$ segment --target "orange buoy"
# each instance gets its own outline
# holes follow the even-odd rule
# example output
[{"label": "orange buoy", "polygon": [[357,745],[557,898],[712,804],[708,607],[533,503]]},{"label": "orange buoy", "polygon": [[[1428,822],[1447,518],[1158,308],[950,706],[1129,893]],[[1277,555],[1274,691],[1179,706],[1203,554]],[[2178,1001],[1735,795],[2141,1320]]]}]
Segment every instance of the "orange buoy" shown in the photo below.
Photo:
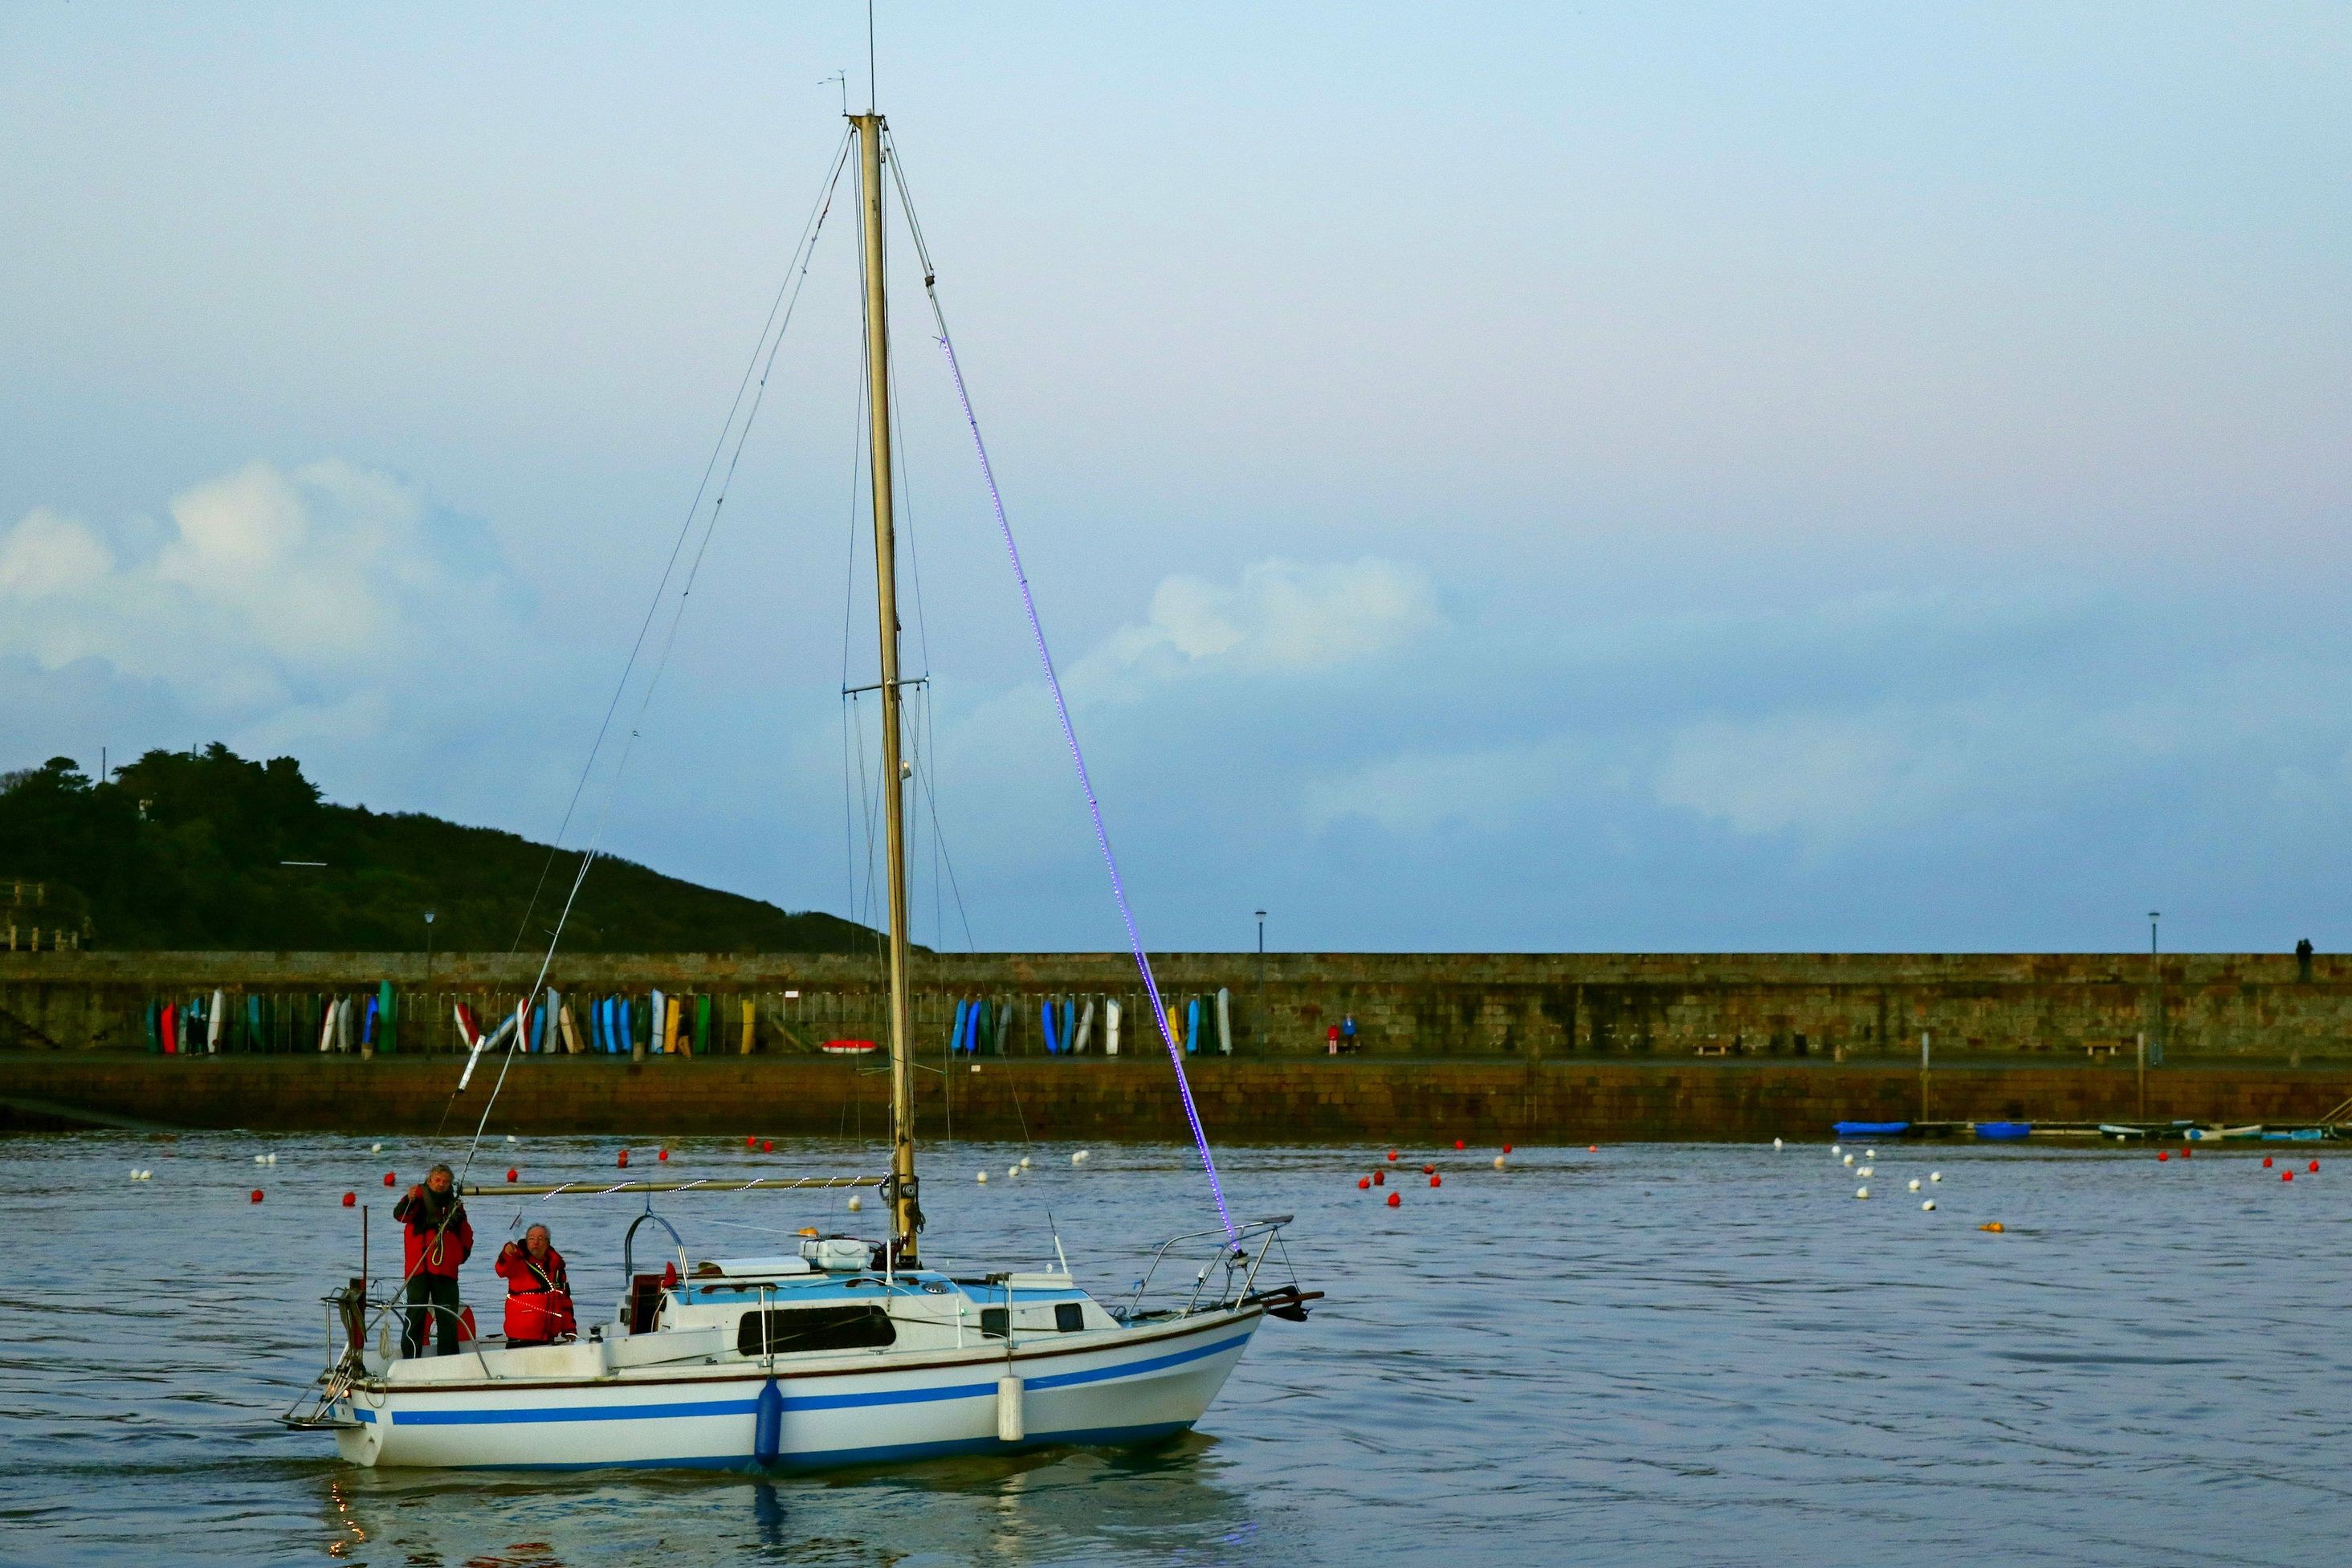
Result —
[{"label": "orange buoy", "polygon": [[519,1181],[519,1170],[515,1167],[509,1167],[506,1174],[507,1182],[513,1183]]},{"label": "orange buoy", "polygon": [[342,1207],[355,1207],[356,1199],[355,1192],[347,1191],[343,1196],[341,1201]]},{"label": "orange buoy", "polygon": [[1588,1153],[1597,1153],[1597,1145],[1588,1145]]},{"label": "orange buoy", "polygon": [[1442,1186],[1442,1176],[1432,1173],[1429,1178],[1429,1186],[1433,1188]]},{"label": "orange buoy", "polygon": [[1365,1176],[1359,1179],[1358,1186],[1360,1190],[1369,1190],[1372,1184],[1370,1176]]},{"label": "orange buoy", "polygon": [[1392,1192],[1388,1196],[1387,1206],[1393,1208],[1401,1207],[1401,1195]]},{"label": "orange buoy", "polygon": [[1990,1221],[1979,1226],[1980,1231],[1994,1233],[2005,1233],[2005,1227],[2000,1221]]},{"label": "orange buoy", "polygon": [[617,1163],[620,1167],[626,1167],[629,1163],[629,1152],[625,1149],[619,1150]]},{"label": "orange buoy", "polygon": [[264,1194],[262,1189],[252,1189],[250,1196],[250,1201],[255,1204],[260,1204],[264,1199]]},{"label": "orange buoy", "polygon": [[387,1170],[383,1177],[383,1185],[388,1187],[395,1186],[395,1173]]}]

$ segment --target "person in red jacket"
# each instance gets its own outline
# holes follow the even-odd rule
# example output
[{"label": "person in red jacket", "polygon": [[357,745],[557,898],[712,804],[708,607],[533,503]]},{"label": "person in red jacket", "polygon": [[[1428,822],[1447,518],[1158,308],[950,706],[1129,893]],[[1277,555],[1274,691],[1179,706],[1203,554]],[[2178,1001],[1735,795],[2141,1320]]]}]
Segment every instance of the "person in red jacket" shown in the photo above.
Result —
[{"label": "person in red jacket", "polygon": [[574,1333],[576,1327],[564,1260],[552,1248],[547,1226],[530,1225],[520,1242],[505,1244],[493,1267],[509,1283],[504,1322],[507,1343],[510,1348],[547,1344]]},{"label": "person in red jacket", "polygon": [[459,1269],[472,1252],[473,1235],[463,1202],[455,1190],[454,1172],[445,1164],[435,1165],[424,1184],[413,1187],[394,1207],[394,1218],[404,1225],[404,1252],[408,1301],[402,1340],[404,1356],[420,1355],[429,1339],[442,1354],[456,1354],[459,1340]]}]

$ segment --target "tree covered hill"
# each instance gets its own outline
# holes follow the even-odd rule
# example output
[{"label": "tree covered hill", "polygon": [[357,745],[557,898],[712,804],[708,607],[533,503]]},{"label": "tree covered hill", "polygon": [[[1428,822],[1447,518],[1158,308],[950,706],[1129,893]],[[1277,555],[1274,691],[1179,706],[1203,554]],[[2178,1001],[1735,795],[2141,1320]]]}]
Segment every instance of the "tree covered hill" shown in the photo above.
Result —
[{"label": "tree covered hill", "polygon": [[[543,945],[580,860],[513,834],[414,813],[383,813],[325,802],[292,757],[252,762],[216,743],[202,752],[152,751],[98,782],[66,758],[0,777],[0,876],[47,883],[47,924],[89,925],[85,946],[157,950],[422,950],[428,941],[423,913],[436,911],[431,945],[440,951],[505,951],[514,945],[544,870],[547,877],[521,946]],[[872,952],[873,932],[827,914],[802,913],[672,878],[625,860],[601,858],[589,874],[563,934],[572,952]]]}]

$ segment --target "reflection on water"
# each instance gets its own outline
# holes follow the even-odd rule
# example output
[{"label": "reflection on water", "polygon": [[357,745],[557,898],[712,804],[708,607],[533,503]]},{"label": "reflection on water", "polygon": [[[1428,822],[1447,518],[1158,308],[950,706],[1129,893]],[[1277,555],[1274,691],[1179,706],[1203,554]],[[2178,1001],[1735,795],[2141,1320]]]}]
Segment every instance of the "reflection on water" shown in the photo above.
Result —
[{"label": "reflection on water", "polygon": [[[674,1560],[680,1552],[805,1563],[1204,1561],[1244,1557],[1257,1537],[1244,1496],[1221,1484],[1216,1439],[1197,1433],[1141,1454],[1080,1452],[1001,1459],[964,1458],[892,1469],[779,1479],[704,1474],[467,1477],[337,1469],[310,1475],[320,1495],[331,1553],[346,1560],[537,1568],[541,1564]],[[492,1521],[504,1540],[481,1539]]]},{"label": "reflection on water", "polygon": [[[2144,1152],[1880,1148],[1869,1203],[1821,1145],[1522,1151],[1496,1173],[1488,1149],[1409,1156],[1397,1186],[1357,1191],[1370,1150],[1235,1150],[1226,1157],[1237,1213],[1297,1212],[1290,1250],[1307,1284],[1331,1293],[1309,1324],[1269,1323],[1198,1433],[1146,1453],[1066,1452],[770,1480],[693,1474],[470,1475],[356,1471],[274,1419],[309,1385],[327,1348],[322,1292],[358,1261],[360,1213],[339,1206],[352,1189],[372,1210],[374,1260],[395,1257],[382,1174],[413,1175],[445,1149],[339,1138],[97,1134],[0,1138],[0,1229],[19,1249],[0,1290],[0,1561],[72,1563],[321,1560],[373,1564],[872,1563],[1363,1563],[1403,1555],[1669,1563],[1901,1553],[1913,1562],[2144,1561],[2222,1542],[2235,1562],[2339,1561],[2352,1457],[2346,1314],[2352,1159],[2284,1185],[2250,1158],[2156,1162]],[[1024,1264],[1051,1256],[1048,1209],[1079,1272],[1105,1294],[1128,1285],[1152,1239],[1199,1228],[1206,1197],[1189,1155],[1174,1148],[1035,1149],[1033,1175],[976,1185],[1022,1151],[966,1144],[930,1150],[933,1253],[965,1264]],[[495,1305],[494,1247],[530,1218],[552,1224],[589,1312],[620,1295],[620,1234],[636,1209],[612,1201],[477,1199],[469,1298]],[[800,1224],[847,1225],[837,1196],[713,1195],[666,1204],[698,1254],[766,1252]],[[535,1178],[609,1171],[614,1140],[530,1140],[495,1152]],[[878,1168],[877,1148],[798,1144],[758,1163],[767,1172]],[[672,1169],[744,1169],[740,1139],[672,1142]],[[1904,1189],[1938,1167],[1935,1214]]]}]

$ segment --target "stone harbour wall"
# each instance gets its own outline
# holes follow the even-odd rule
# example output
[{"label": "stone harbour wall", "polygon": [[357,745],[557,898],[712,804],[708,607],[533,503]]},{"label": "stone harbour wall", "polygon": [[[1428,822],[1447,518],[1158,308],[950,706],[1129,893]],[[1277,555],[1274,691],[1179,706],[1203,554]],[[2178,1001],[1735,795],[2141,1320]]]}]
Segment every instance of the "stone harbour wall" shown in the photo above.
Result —
[{"label": "stone harbour wall", "polygon": [[[1825,1139],[1834,1121],[1918,1119],[1924,1085],[1916,1068],[1794,1061],[1492,1062],[1325,1059],[1196,1061],[1188,1070],[1204,1127],[1216,1141],[1468,1145],[1642,1140]],[[60,1130],[92,1124],[381,1134],[445,1131],[462,1138],[481,1116],[494,1071],[481,1071],[460,1095],[455,1061],[429,1058],[210,1057],[157,1060],[105,1053],[0,1055],[0,1130]],[[604,1134],[638,1141],[685,1135],[885,1135],[888,1077],[867,1063],[822,1057],[784,1060],[520,1058],[512,1065],[491,1123],[492,1134]],[[2074,1064],[1953,1068],[1931,1071],[1923,1092],[1935,1119],[2077,1122],[2140,1118],[2307,1124],[2352,1100],[2352,1069],[2172,1068],[2141,1075],[2127,1066]],[[919,1078],[919,1134],[928,1142],[968,1137],[1183,1142],[1186,1124],[1165,1057],[1116,1061],[990,1061]]]},{"label": "stone harbour wall", "polygon": [[[1217,990],[1227,991],[1236,1057],[1297,1058],[1325,1053],[1328,1029],[1352,1016],[1365,1060],[1605,1061],[1714,1058],[1799,1061],[1916,1061],[1924,1032],[1937,1063],[2130,1057],[2145,1033],[2159,1065],[2352,1063],[2352,958],[2284,955],[1783,955],[1170,954],[1154,958],[1163,994],[1183,1016],[1195,997],[1211,1018]],[[456,1050],[450,1003],[493,1019],[509,1009],[538,970],[534,956],[394,954],[186,954],[98,952],[0,954],[0,1051],[146,1051],[150,1008],[222,994],[232,1000],[232,1052],[295,1053],[314,1049],[324,1003],[392,984],[399,995],[404,1051]],[[758,1056],[810,1055],[825,1039],[879,1039],[883,999],[879,965],[873,956],[675,955],[559,957],[550,983],[572,998],[667,993],[707,998],[730,1052],[740,1045],[741,1007],[751,1004]],[[980,998],[1013,1019],[1006,1054],[1044,1055],[1039,1005],[1049,999],[1121,999],[1128,1054],[1150,1042],[1135,968],[1125,954],[919,956],[913,971],[916,1026],[928,1049],[944,1049],[960,1001]],[[246,1038],[247,996],[265,999],[263,1038]]]}]

